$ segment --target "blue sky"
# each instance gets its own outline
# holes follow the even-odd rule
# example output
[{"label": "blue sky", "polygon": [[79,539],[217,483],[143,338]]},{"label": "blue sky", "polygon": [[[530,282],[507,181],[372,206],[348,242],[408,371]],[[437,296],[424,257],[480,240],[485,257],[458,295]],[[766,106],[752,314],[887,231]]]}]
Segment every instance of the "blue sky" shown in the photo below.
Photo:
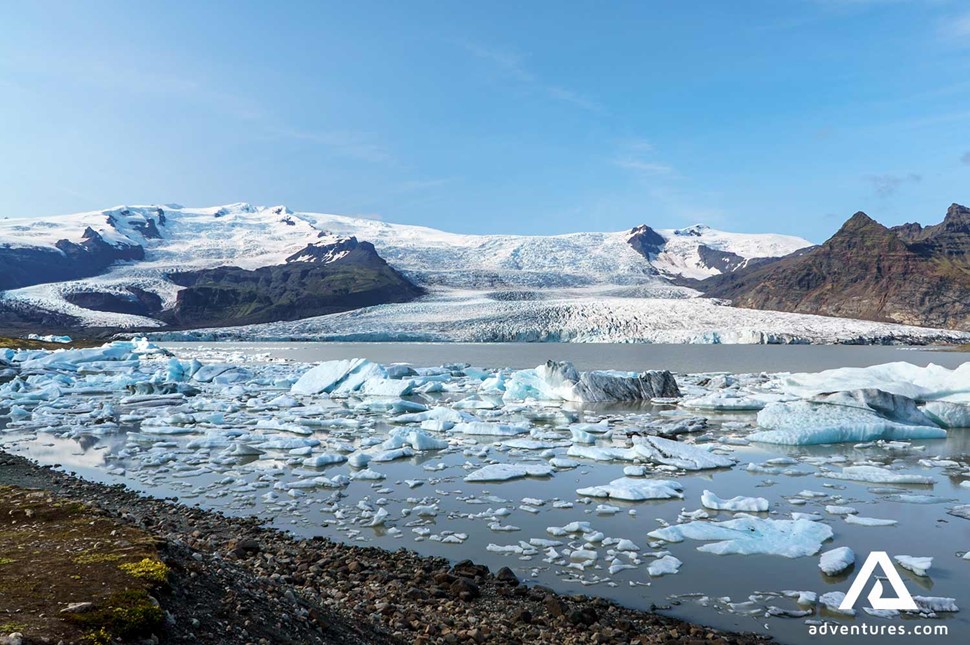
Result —
[{"label": "blue sky", "polygon": [[755,0],[675,2],[230,2],[31,2],[0,4],[0,217],[37,217],[130,203],[218,204],[239,201],[372,217],[463,232],[557,233],[581,230],[619,230],[641,223],[670,228],[701,221],[729,230],[784,232],[822,241],[858,209],[887,224],[938,221],[951,201],[970,202],[970,4],[957,0]]}]

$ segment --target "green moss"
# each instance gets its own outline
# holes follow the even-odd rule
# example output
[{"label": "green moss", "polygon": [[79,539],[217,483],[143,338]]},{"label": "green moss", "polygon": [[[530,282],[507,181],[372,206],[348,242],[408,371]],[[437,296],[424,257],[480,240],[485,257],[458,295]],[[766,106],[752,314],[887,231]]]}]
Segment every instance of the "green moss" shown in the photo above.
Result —
[{"label": "green moss", "polygon": [[15,632],[22,632],[27,629],[27,625],[22,623],[11,622],[8,622],[0,624],[0,634],[7,634]]},{"label": "green moss", "polygon": [[163,614],[161,609],[150,597],[147,592],[140,590],[126,590],[112,595],[93,610],[84,613],[66,614],[65,619],[86,631],[85,640],[90,643],[108,643],[117,637],[126,641],[148,635],[162,624]]},{"label": "green moss", "polygon": [[84,553],[74,558],[74,562],[77,564],[82,565],[94,564],[106,562],[113,562],[121,559],[126,556],[122,554],[100,553]]},{"label": "green moss", "polygon": [[119,565],[119,569],[134,577],[158,583],[162,583],[166,582],[169,571],[168,567],[162,562],[157,559],[146,558],[136,563],[126,563]]},{"label": "green moss", "polygon": [[13,563],[15,562],[15,560],[8,558],[4,557],[0,557],[0,566]]}]

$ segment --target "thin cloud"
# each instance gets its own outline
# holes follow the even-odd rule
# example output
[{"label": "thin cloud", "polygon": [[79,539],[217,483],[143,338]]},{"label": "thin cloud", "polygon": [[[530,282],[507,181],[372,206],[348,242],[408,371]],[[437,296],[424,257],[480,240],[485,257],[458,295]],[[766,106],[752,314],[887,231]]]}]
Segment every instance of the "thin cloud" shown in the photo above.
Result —
[{"label": "thin cloud", "polygon": [[894,195],[903,185],[911,183],[919,183],[922,179],[922,175],[915,173],[910,173],[903,175],[892,174],[886,173],[886,174],[867,175],[866,179],[872,186],[876,194],[881,197],[888,197]]},{"label": "thin cloud", "polygon": [[394,160],[393,155],[380,144],[376,142],[373,134],[364,132],[340,130],[326,131],[311,131],[285,127],[275,127],[270,129],[270,134],[276,138],[308,142],[326,147],[338,155],[354,159],[378,163],[388,163]]},{"label": "thin cloud", "polygon": [[970,37],[970,12],[948,19],[940,25],[939,31],[941,36],[945,39],[957,42],[961,44],[966,44],[966,39]]},{"label": "thin cloud", "polygon": [[619,158],[614,160],[615,165],[634,171],[639,174],[644,175],[668,175],[674,172],[672,167],[668,165],[634,158]]},{"label": "thin cloud", "polygon": [[596,112],[605,112],[603,105],[571,89],[561,86],[544,82],[538,75],[528,69],[520,55],[511,51],[491,47],[487,47],[477,43],[462,41],[461,45],[464,49],[479,59],[487,61],[493,65],[509,78],[515,81],[532,87],[551,99],[574,106],[587,111]]},{"label": "thin cloud", "polygon": [[970,165],[970,151],[964,153],[961,157],[961,161],[963,164]]}]

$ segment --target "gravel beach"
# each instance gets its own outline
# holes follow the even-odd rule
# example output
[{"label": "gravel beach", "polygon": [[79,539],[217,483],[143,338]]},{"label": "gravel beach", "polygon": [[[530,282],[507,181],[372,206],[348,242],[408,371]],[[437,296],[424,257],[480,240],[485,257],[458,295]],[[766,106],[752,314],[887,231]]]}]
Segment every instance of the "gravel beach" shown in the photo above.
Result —
[{"label": "gravel beach", "polygon": [[[469,561],[454,563],[441,558],[427,558],[403,549],[392,552],[376,548],[345,545],[325,539],[300,539],[263,526],[255,519],[233,517],[139,495],[129,489],[86,481],[13,455],[0,452],[0,485],[41,490],[56,498],[87,503],[106,516],[155,537],[160,556],[171,571],[168,589],[157,598],[166,613],[165,627],[151,637],[150,642],[245,643],[703,643],[766,643],[763,637],[725,633],[653,613],[631,610],[597,598],[559,595],[546,588],[522,586],[511,571],[504,568],[495,572]],[[59,642],[57,634],[2,636],[0,643]]]}]

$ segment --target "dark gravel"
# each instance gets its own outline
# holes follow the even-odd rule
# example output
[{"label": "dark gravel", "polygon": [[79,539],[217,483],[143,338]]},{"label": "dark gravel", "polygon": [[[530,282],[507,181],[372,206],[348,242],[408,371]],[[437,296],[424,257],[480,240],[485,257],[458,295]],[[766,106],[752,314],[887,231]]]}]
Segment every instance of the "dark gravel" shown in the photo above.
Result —
[{"label": "dark gravel", "polygon": [[305,540],[263,526],[256,518],[237,518],[140,495],[124,487],[89,482],[0,451],[0,484],[39,489],[94,505],[107,514],[157,537],[161,556],[174,573],[170,592],[159,600],[171,616],[165,632],[158,635],[162,642],[245,644],[249,643],[338,644],[376,643],[526,643],[533,644],[626,643],[767,643],[764,637],[722,632],[657,614],[628,609],[599,598],[559,595],[544,587],[522,585],[507,567],[494,572],[468,561],[453,563],[445,559],[424,557],[403,549],[392,552],[377,548],[348,545],[321,538]]}]

